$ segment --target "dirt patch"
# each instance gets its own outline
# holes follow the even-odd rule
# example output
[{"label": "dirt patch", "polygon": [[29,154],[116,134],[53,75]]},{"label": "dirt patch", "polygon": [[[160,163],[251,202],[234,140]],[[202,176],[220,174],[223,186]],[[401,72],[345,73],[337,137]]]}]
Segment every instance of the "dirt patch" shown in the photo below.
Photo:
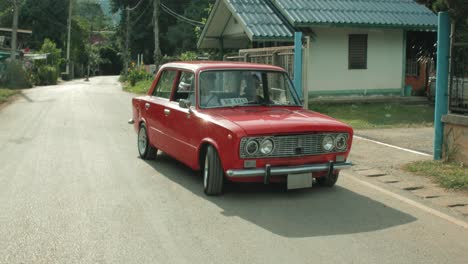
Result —
[{"label": "dirt patch", "polygon": [[422,128],[403,128],[381,129],[357,130],[355,131],[355,135],[370,139],[393,145],[418,151],[429,154],[433,154],[434,128],[432,127],[426,127]]}]

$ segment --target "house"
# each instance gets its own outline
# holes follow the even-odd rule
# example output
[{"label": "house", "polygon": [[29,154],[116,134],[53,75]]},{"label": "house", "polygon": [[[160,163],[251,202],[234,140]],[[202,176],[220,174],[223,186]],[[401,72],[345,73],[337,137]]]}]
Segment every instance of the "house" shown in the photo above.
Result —
[{"label": "house", "polygon": [[[10,28],[4,28],[0,27],[0,61],[2,60],[10,57],[11,49],[11,39],[12,29]],[[17,38],[18,44],[18,50],[20,50],[25,47],[26,44],[32,32],[31,30],[18,29],[17,32],[18,40]]]},{"label": "house", "polygon": [[406,40],[408,31],[435,31],[437,27],[437,16],[424,6],[412,0],[267,0],[217,0],[213,8],[198,42],[198,48],[240,49],[289,45],[294,42],[294,32],[303,32],[303,87],[310,96],[333,95],[397,95],[402,94],[405,86],[406,58]]}]

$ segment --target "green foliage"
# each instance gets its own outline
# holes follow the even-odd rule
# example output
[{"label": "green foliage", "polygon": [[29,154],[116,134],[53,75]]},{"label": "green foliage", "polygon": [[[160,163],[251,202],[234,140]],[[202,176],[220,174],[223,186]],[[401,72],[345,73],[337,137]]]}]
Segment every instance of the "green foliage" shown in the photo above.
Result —
[{"label": "green foliage", "polygon": [[14,61],[12,62],[7,62],[5,70],[0,77],[0,86],[12,89],[16,89],[31,88],[32,86],[31,77],[29,73],[25,70],[20,62]]},{"label": "green foliage", "polygon": [[420,105],[377,104],[354,104],[334,105],[313,104],[309,105],[310,109],[330,116],[350,125],[355,129],[389,128],[404,127],[423,127],[432,126],[434,117],[434,110],[432,106]]},{"label": "green foliage", "polygon": [[146,94],[151,87],[153,80],[149,79],[150,80],[143,80],[138,82],[133,86],[129,85],[128,83],[124,85],[123,90],[129,92],[139,94]]},{"label": "green foliage", "polygon": [[111,28],[111,19],[105,15],[101,6],[98,2],[88,1],[82,1],[77,3],[76,10],[75,14],[83,18],[89,22],[93,30],[106,30]]},{"label": "green foliage", "polygon": [[[66,43],[67,22],[68,14],[68,5],[69,1],[59,0],[24,0],[20,10],[19,25],[23,28],[32,30],[33,32],[29,41],[28,40],[29,47],[36,50],[40,49],[44,39],[48,38],[58,45],[58,48],[63,49]],[[11,20],[8,20],[6,25],[11,25]]]},{"label": "green foliage", "polygon": [[140,81],[147,80],[151,78],[151,75],[144,70],[136,67],[134,67],[129,70],[127,78],[131,86],[135,86],[136,83]]},{"label": "green foliage", "polygon": [[416,161],[405,166],[404,169],[410,172],[414,173],[418,175],[427,176],[432,178],[442,186],[448,189],[461,190],[468,191],[468,168],[463,166],[463,164],[451,163],[447,163],[436,161]]},{"label": "green foliage", "polygon": [[188,51],[183,53],[179,56],[179,59],[182,61],[192,61],[197,60],[197,53],[190,51]]},{"label": "green foliage", "polygon": [[4,89],[0,88],[0,103],[5,102],[6,102],[8,98],[14,95],[19,93],[21,91],[9,89]]},{"label": "green foliage", "polygon": [[418,3],[424,4],[435,12],[444,11],[449,11],[452,17],[455,21],[466,20],[468,17],[468,1],[464,0],[417,0]]},{"label": "green foliage", "polygon": [[[198,36],[196,32],[201,32],[202,28],[196,29],[195,25],[188,24],[177,19],[161,10],[160,11],[159,21],[160,39],[160,46],[162,54],[170,58],[186,51],[194,51],[198,40]],[[153,63],[154,37],[153,33],[152,12],[152,1],[144,1],[140,6],[130,13],[131,28],[130,43],[132,58],[136,58],[136,54],[143,54],[145,59],[145,63],[149,64]],[[209,7],[215,3],[215,0],[173,0],[171,1],[162,1],[166,6],[175,12],[188,18],[197,21],[205,21],[209,14]],[[126,12],[121,12],[121,20],[117,30],[121,49],[125,48]],[[112,6],[114,11],[121,10],[128,6],[132,7],[140,1],[128,0],[112,0]]]},{"label": "green foliage", "polygon": [[56,43],[47,38],[46,38],[43,43],[39,52],[41,53],[45,53],[49,54],[47,57],[46,63],[47,65],[51,65],[57,67],[64,61],[61,57],[61,49],[57,48]]},{"label": "green foliage", "polygon": [[37,70],[37,79],[38,85],[55,85],[57,84],[58,74],[56,67],[51,66],[47,65],[42,65],[44,66],[40,66]]}]

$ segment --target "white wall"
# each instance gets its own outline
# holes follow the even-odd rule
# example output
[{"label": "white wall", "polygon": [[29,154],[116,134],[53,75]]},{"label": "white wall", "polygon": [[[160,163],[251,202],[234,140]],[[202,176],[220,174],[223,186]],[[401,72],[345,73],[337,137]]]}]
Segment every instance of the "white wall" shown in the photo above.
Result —
[{"label": "white wall", "polygon": [[[375,93],[375,88],[384,91],[402,88],[403,69],[404,39],[403,30],[383,29],[362,29],[340,28],[312,28],[315,34],[312,38],[310,44],[310,49],[305,53],[308,58],[307,64],[307,81],[304,85],[312,95],[316,92],[325,92],[340,90],[346,93],[352,92]],[[368,34],[367,69],[361,70],[352,70],[348,69],[348,34]]]}]

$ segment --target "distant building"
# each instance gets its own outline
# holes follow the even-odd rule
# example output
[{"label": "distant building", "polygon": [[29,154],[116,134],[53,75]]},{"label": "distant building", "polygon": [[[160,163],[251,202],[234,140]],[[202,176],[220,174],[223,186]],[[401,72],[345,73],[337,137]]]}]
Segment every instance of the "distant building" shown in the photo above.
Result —
[{"label": "distant building", "polygon": [[[11,49],[11,39],[12,29],[10,28],[4,28],[0,27],[0,60],[10,57]],[[32,33],[32,30],[18,29],[17,34],[17,50],[18,52],[26,48],[28,48],[28,42]]]}]

